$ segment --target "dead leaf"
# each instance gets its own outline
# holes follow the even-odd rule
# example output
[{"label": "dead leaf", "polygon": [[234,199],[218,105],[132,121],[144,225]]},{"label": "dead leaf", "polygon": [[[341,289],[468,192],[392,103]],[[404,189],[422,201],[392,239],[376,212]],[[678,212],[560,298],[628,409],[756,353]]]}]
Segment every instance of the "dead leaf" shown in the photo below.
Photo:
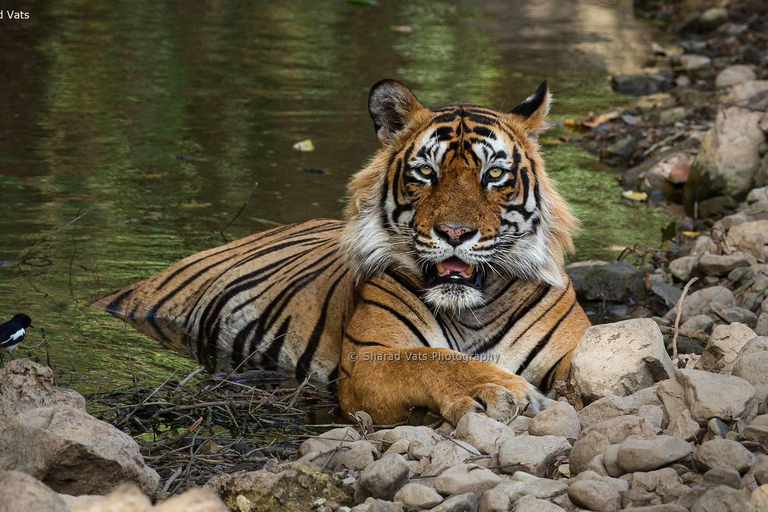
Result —
[{"label": "dead leaf", "polygon": [[313,143],[311,139],[307,139],[298,142],[293,145],[293,149],[302,152],[309,152],[314,151],[314,147]]},{"label": "dead leaf", "polygon": [[642,202],[647,201],[648,197],[647,193],[643,192],[639,192],[628,190],[622,193],[622,197],[631,201]]}]

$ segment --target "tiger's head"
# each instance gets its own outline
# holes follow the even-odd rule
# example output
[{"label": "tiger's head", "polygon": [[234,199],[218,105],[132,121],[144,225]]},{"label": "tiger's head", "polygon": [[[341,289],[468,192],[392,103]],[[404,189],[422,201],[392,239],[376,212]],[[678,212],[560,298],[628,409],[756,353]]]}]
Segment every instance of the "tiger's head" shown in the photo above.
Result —
[{"label": "tiger's head", "polygon": [[457,311],[482,305],[487,301],[486,292],[492,281],[519,279],[536,281],[558,287],[564,286],[562,274],[565,254],[573,250],[572,236],[579,225],[560,195],[555,191],[544,170],[536,138],[543,129],[551,100],[545,80],[531,96],[507,113],[465,103],[431,110],[423,106],[406,86],[394,80],[382,80],[372,87],[369,98],[369,111],[382,146],[367,166],[354,176],[349,186],[350,198],[346,211],[348,223],[342,239],[342,249],[360,282],[392,266],[413,274],[422,283],[425,301],[436,308]]}]

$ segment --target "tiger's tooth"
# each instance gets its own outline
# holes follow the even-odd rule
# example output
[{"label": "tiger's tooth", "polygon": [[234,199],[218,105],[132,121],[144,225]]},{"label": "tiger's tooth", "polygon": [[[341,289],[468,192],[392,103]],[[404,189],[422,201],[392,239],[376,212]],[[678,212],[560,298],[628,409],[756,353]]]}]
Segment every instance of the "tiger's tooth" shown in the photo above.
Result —
[{"label": "tiger's tooth", "polygon": [[465,274],[469,276],[470,276],[473,274],[474,270],[474,265],[467,265],[467,266],[464,271]]},{"label": "tiger's tooth", "polygon": [[442,262],[438,262],[436,265],[438,273],[438,275],[442,276],[442,275],[446,274],[446,270]]}]

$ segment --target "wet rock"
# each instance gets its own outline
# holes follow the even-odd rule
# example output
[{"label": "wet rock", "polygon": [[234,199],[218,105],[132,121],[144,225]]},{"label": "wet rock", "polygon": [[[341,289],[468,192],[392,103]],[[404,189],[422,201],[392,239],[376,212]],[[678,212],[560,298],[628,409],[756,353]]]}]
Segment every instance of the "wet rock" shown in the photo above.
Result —
[{"label": "wet rock", "polygon": [[661,435],[653,439],[644,439],[630,438],[624,441],[618,449],[617,462],[619,467],[626,472],[645,471],[651,471],[663,467],[686,457],[691,454],[693,450],[691,445],[681,438]]},{"label": "wet rock", "polygon": [[694,162],[686,188],[695,198],[702,199],[715,195],[739,195],[749,191],[754,177],[760,167],[760,156],[758,147],[765,137],[759,126],[761,113],[738,107],[728,107],[719,110],[714,127],[706,134],[702,142],[699,154]]},{"label": "wet rock", "polygon": [[497,452],[497,444],[499,440],[508,437],[514,437],[514,432],[510,427],[483,414],[473,413],[467,413],[459,421],[454,432],[454,436],[458,439],[466,442],[478,449],[481,453],[490,454]]},{"label": "wet rock", "polygon": [[646,298],[645,279],[645,272],[625,262],[607,262],[595,260],[574,263],[567,266],[566,270],[573,282],[577,295],[584,300],[592,300],[625,301],[629,299],[640,300]]},{"label": "wet rock", "polygon": [[571,501],[578,506],[594,511],[607,512],[619,511],[621,508],[621,497],[619,491],[613,486],[605,482],[592,480],[582,480],[573,483],[568,490],[568,495]]},{"label": "wet rock", "polygon": [[554,436],[521,436],[502,440],[498,455],[498,460],[502,472],[512,474],[517,471],[523,471],[539,477],[549,476],[554,470],[554,465],[558,457],[568,455],[571,451],[571,445],[564,437]]},{"label": "wet rock", "polygon": [[622,94],[628,94],[638,96],[654,94],[671,88],[672,84],[669,75],[658,73],[618,75],[612,78],[612,86],[615,91]]},{"label": "wet rock", "polygon": [[592,401],[608,395],[626,396],[674,375],[675,371],[664,346],[663,337],[657,324],[649,319],[637,319],[610,324],[593,326],[586,331],[573,353],[571,363],[572,376],[577,388],[587,400]]},{"label": "wet rock", "polygon": [[744,65],[731,65],[719,72],[715,80],[715,87],[719,89],[732,86],[744,82],[754,80],[756,79],[756,75],[750,66]]},{"label": "wet rock", "polygon": [[756,413],[756,406],[755,389],[750,383],[743,379],[729,375],[722,375],[696,370],[678,370],[677,375],[677,381],[682,386],[685,405],[691,412],[691,417],[701,425],[705,425],[711,418],[718,418],[727,421],[740,418],[751,419]]},{"label": "wet rock", "polygon": [[716,438],[705,442],[698,446],[694,454],[694,461],[696,465],[700,470],[705,471],[712,469],[734,470],[740,473],[745,473],[750,467],[754,461],[754,455],[738,442],[725,439]]},{"label": "wet rock", "polygon": [[676,415],[669,423],[665,433],[667,435],[681,438],[687,440],[691,439],[697,433],[700,428],[699,424],[691,418],[690,413],[687,409],[682,409],[681,413]]},{"label": "wet rock", "polygon": [[394,501],[403,503],[405,510],[409,510],[415,509],[419,510],[433,507],[440,504],[444,498],[433,489],[424,485],[411,482],[403,486],[394,496]]},{"label": "wet rock", "polygon": [[681,296],[682,290],[677,286],[662,282],[656,282],[651,285],[651,291],[656,295],[662,298],[669,308],[674,306]]},{"label": "wet rock", "polygon": [[683,282],[687,282],[691,279],[692,273],[697,266],[699,257],[697,256],[683,256],[685,257],[678,258],[672,261],[669,265],[669,269],[674,277]]},{"label": "wet rock", "polygon": [[[735,305],[733,292],[722,286],[715,286],[702,289],[688,295],[684,303],[681,314],[681,322],[684,322],[696,315],[705,315],[712,312],[711,307],[711,303],[719,303],[726,307],[732,307]],[[674,307],[670,314],[676,314],[676,310]]]},{"label": "wet rock", "polygon": [[467,494],[458,495],[447,499],[439,505],[431,509],[431,512],[478,512],[478,499],[474,494],[469,493]]},{"label": "wet rock", "polygon": [[695,315],[680,326],[680,334],[687,334],[700,332],[701,333],[710,333],[714,326],[714,322],[709,316],[703,315]]},{"label": "wet rock", "polygon": [[563,508],[551,502],[545,500],[537,499],[531,496],[526,496],[515,502],[512,511],[515,512],[565,512]]},{"label": "wet rock", "polygon": [[749,502],[749,497],[746,493],[739,491],[727,486],[717,486],[706,491],[702,497],[691,507],[691,512],[711,512],[715,511],[720,512],[754,512]]},{"label": "wet rock", "polygon": [[725,276],[733,270],[740,267],[749,267],[752,262],[746,254],[742,253],[736,253],[728,255],[717,255],[708,253],[702,255],[698,261],[698,267],[705,275],[716,276]]},{"label": "wet rock", "polygon": [[434,481],[434,486],[436,491],[443,495],[453,495],[471,493],[478,495],[496,486],[502,479],[490,470],[476,464],[463,464],[451,468],[440,474]]},{"label": "wet rock", "polygon": [[741,350],[734,363],[732,372],[734,376],[740,377],[751,383],[754,387],[756,391],[756,398],[760,404],[765,402],[768,397],[768,338],[764,337],[759,337],[748,341]]},{"label": "wet rock", "polygon": [[395,493],[406,481],[408,477],[408,465],[405,459],[399,454],[384,454],[379,460],[372,463],[361,473],[357,483],[357,488],[355,494],[355,500],[358,502],[370,497],[391,501]]},{"label": "wet rock", "polygon": [[551,401],[545,408],[545,409],[533,418],[528,430],[529,434],[537,436],[550,435],[564,437],[568,439],[574,439],[578,438],[581,432],[579,417],[573,407],[568,403],[557,401]]},{"label": "wet rock", "polygon": [[739,353],[748,341],[756,337],[756,333],[751,329],[745,325],[740,323],[733,323],[729,325],[720,325],[715,328],[706,346],[701,358],[695,365],[696,369],[719,373],[729,374],[732,370],[736,359]]},{"label": "wet rock", "polygon": [[50,488],[33,477],[18,471],[1,471],[0,476],[0,510],[7,512],[22,512],[35,511],[58,512],[69,512],[69,508],[62,498]]},{"label": "wet rock", "polygon": [[570,466],[571,474],[576,475],[589,469],[593,459],[599,455],[603,455],[605,449],[612,444],[608,437],[600,432],[595,431],[581,434],[583,436],[574,443],[569,460]]}]

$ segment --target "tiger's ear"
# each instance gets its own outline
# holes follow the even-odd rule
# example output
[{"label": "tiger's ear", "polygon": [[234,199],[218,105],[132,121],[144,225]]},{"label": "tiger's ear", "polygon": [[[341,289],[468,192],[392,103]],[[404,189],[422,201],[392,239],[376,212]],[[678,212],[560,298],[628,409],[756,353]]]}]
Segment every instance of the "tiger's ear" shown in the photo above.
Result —
[{"label": "tiger's ear", "polygon": [[378,137],[384,146],[392,143],[396,136],[409,122],[415,113],[421,109],[425,109],[408,87],[397,81],[389,79],[385,79],[374,84],[369,94],[368,108]]},{"label": "tiger's ear", "polygon": [[538,87],[536,91],[521,103],[512,109],[509,113],[517,118],[522,124],[524,129],[529,133],[535,136],[545,128],[545,119],[549,111],[552,97],[548,89],[548,83],[545,79]]}]

